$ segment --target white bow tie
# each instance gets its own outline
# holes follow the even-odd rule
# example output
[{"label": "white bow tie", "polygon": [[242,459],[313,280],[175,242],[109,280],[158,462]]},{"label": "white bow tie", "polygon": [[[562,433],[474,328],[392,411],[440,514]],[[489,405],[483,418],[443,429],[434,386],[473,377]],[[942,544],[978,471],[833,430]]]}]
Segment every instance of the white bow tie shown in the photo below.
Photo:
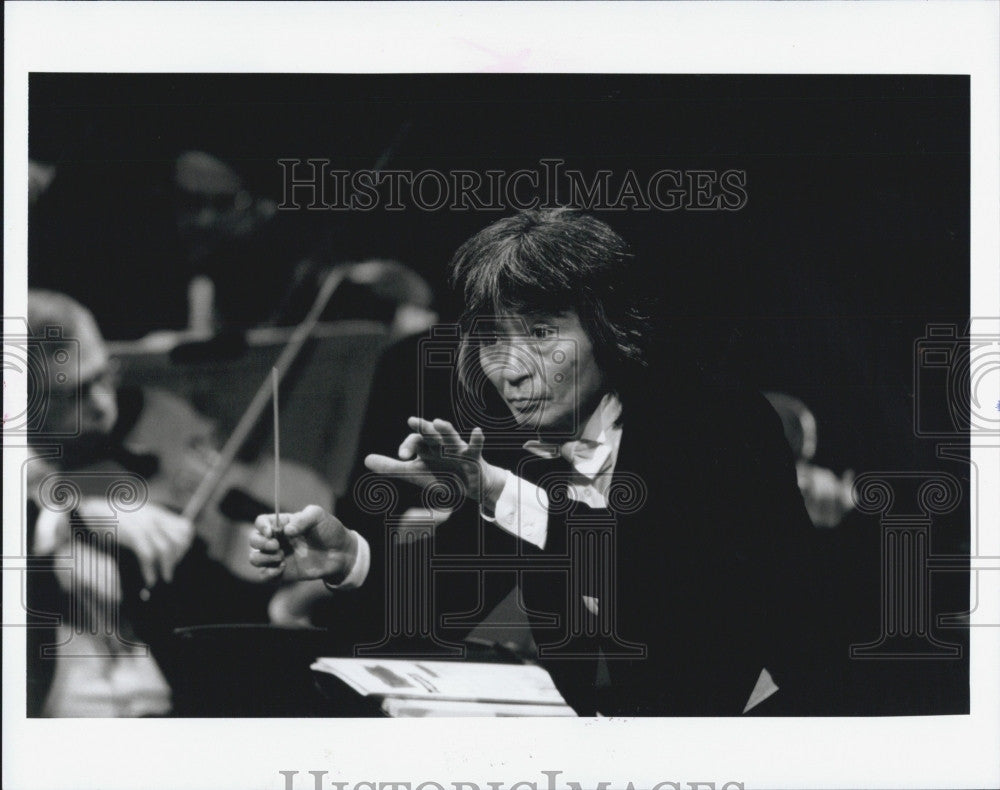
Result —
[{"label": "white bow tie", "polygon": [[530,440],[523,445],[524,449],[542,458],[552,459],[561,456],[567,460],[579,474],[593,480],[610,468],[612,448],[608,444],[590,440],[576,440],[557,445],[536,440]]}]

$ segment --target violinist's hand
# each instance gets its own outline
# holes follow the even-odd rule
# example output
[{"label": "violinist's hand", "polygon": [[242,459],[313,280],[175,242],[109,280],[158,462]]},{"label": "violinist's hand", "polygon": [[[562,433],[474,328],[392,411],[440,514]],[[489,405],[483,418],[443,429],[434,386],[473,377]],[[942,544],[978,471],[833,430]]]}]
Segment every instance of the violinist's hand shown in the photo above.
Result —
[{"label": "violinist's hand", "polygon": [[358,536],[347,528],[337,518],[315,505],[310,505],[298,513],[280,514],[280,526],[275,530],[275,514],[260,515],[255,522],[256,532],[250,536],[250,563],[260,568],[264,578],[283,577],[288,580],[323,579],[332,583],[339,583],[348,573],[357,560]]},{"label": "violinist's hand", "polygon": [[480,428],[474,428],[468,442],[464,441],[449,421],[438,419],[431,421],[412,416],[406,423],[413,432],[403,441],[398,451],[399,460],[381,455],[368,455],[365,459],[365,466],[373,472],[403,479],[424,488],[436,482],[459,483],[466,497],[476,502],[488,512],[493,512],[506,480],[506,471],[486,462],[482,455],[484,436]]},{"label": "violinist's hand", "polygon": [[[151,588],[161,579],[166,582],[172,581],[174,569],[190,547],[194,537],[194,529],[191,521],[152,503],[147,503],[137,510],[130,512],[116,512],[118,543],[133,551],[137,558],[146,586]],[[98,498],[84,498],[78,510],[85,523],[89,516],[96,518],[109,515],[108,505]]]}]

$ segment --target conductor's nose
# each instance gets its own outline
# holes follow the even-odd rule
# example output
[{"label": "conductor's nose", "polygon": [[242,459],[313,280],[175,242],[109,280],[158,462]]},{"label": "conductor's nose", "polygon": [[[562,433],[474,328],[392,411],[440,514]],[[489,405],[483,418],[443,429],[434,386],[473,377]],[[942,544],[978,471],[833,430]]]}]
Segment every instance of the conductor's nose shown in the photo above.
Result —
[{"label": "conductor's nose", "polygon": [[483,364],[492,369],[487,371],[488,375],[502,380],[505,385],[516,386],[526,381],[530,376],[531,368],[524,349],[512,342],[500,342],[491,347]]},{"label": "conductor's nose", "polygon": [[499,388],[506,390],[516,390],[529,384],[533,378],[533,372],[538,368],[531,356],[531,352],[521,344],[506,342],[500,342],[492,345],[482,352],[480,359],[484,373]]},{"label": "conductor's nose", "polygon": [[517,390],[527,383],[531,378],[531,374],[529,370],[523,366],[516,366],[511,366],[505,367],[503,373],[504,382],[510,389]]}]

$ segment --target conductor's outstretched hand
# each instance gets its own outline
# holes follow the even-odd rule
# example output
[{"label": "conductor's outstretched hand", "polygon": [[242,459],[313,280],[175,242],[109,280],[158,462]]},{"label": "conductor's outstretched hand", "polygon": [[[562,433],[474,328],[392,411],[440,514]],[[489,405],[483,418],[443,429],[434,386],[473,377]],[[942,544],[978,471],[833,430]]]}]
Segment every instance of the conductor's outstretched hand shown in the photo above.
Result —
[{"label": "conductor's outstretched hand", "polygon": [[473,428],[468,442],[463,440],[450,422],[439,419],[431,421],[412,416],[406,423],[412,432],[404,440],[398,449],[398,460],[384,455],[371,454],[365,458],[365,465],[371,471],[407,481],[424,488],[435,483],[458,484],[465,496],[489,510],[493,510],[506,481],[506,471],[486,462],[482,455],[484,436],[480,428]]},{"label": "conductor's outstretched hand", "polygon": [[335,517],[316,505],[310,505],[298,513],[280,513],[280,524],[275,525],[275,513],[262,515],[255,520],[256,531],[250,538],[250,563],[260,568],[265,579],[281,577],[290,580],[324,579],[333,583],[341,581],[354,565],[357,555],[357,536]]}]

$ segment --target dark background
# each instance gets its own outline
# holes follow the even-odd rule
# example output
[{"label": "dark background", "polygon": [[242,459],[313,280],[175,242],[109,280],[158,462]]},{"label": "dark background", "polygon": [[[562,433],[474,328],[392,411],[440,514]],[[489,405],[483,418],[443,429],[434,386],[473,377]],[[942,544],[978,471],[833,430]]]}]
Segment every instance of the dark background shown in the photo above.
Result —
[{"label": "dark background", "polygon": [[[558,157],[577,170],[737,169],[747,171],[747,206],[738,212],[606,212],[601,216],[632,243],[678,343],[699,359],[726,364],[758,388],[788,392],[809,404],[820,426],[816,462],[837,471],[943,470],[967,481],[966,467],[937,459],[935,441],[916,437],[914,345],[929,323],[954,323],[963,331],[969,313],[969,82],[962,76],[384,75],[33,75],[30,81],[30,157],[59,166],[59,177],[32,218],[31,284],[66,289],[83,300],[96,289],[124,304],[171,267],[167,186],[173,157],[188,148],[208,151],[233,165],[256,193],[281,201],[282,175],[277,158],[327,157],[337,169],[369,169],[407,121],[411,125],[386,166],[393,169],[538,169],[541,157]],[[332,262],[383,256],[407,263],[431,282],[442,317],[452,317],[457,304],[445,287],[446,264],[459,243],[503,213],[424,211],[413,206],[402,212],[299,212],[279,216],[289,229],[287,255],[316,250]],[[967,709],[967,655],[964,661],[894,662],[866,676],[874,691],[873,713]],[[851,642],[877,637],[878,520],[853,514],[831,538],[831,563],[858,615],[839,625]],[[968,520],[964,503],[956,517],[935,521],[934,553],[968,552]],[[948,573],[935,580],[935,612],[966,608],[967,576]],[[961,643],[966,636],[951,629],[940,636]]]}]

